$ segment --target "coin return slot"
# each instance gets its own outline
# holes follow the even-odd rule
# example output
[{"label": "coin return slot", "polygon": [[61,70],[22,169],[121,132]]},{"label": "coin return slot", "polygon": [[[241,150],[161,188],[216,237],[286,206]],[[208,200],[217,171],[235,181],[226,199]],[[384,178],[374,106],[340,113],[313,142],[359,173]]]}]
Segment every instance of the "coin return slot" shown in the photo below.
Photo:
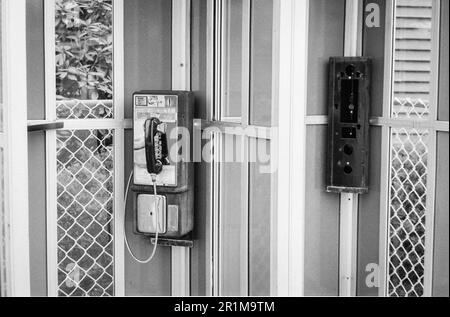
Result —
[{"label": "coin return slot", "polygon": [[345,166],[344,168],[344,172],[347,174],[351,174],[353,171],[352,167],[350,166]]}]

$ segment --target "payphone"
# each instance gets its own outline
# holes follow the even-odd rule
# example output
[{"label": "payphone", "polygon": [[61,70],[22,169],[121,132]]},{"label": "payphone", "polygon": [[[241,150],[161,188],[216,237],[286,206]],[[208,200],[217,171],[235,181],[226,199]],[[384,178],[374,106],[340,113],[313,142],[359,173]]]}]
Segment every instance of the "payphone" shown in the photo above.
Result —
[{"label": "payphone", "polygon": [[371,69],[371,60],[363,57],[335,57],[330,59],[329,98],[329,128],[327,170],[327,178],[326,183],[328,192],[339,193],[348,193],[363,194],[368,192],[370,138],[369,136],[370,93]]},{"label": "payphone", "polygon": [[[191,144],[190,135],[192,137],[194,109],[194,97],[191,92],[177,91],[140,91],[133,94],[133,120],[134,142],[133,159],[134,165],[127,192],[131,189],[134,199],[134,233],[155,238],[155,249],[159,238],[174,239],[181,239],[192,232],[194,224],[194,168],[189,158],[191,151]],[[189,137],[189,141],[184,139],[180,136]],[[131,251],[127,241],[127,248]]]}]

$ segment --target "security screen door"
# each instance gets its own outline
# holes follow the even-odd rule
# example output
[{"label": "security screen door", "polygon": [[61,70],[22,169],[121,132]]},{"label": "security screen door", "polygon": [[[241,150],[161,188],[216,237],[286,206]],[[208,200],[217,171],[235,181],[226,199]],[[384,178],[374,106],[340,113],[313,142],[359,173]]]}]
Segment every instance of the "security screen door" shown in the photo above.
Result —
[{"label": "security screen door", "polygon": [[45,2],[46,48],[46,120],[64,121],[65,129],[47,132],[47,165],[48,287],[50,296],[108,296],[123,295],[123,251],[121,223],[122,219],[123,175],[123,90],[119,79],[123,77],[122,40],[123,0],[54,0]]},{"label": "security screen door", "polygon": [[386,58],[386,79],[387,85],[385,94],[384,125],[384,157],[390,159],[384,163],[383,173],[385,184],[388,190],[382,198],[383,205],[384,227],[386,231],[382,233],[381,253],[384,257],[384,280],[381,294],[389,296],[411,297],[431,296],[432,292],[434,233],[435,193],[437,154],[437,136],[443,126],[438,120],[439,53],[440,43],[440,15],[441,1],[437,0],[413,1],[405,0],[388,1],[388,13],[387,42],[389,54]]}]

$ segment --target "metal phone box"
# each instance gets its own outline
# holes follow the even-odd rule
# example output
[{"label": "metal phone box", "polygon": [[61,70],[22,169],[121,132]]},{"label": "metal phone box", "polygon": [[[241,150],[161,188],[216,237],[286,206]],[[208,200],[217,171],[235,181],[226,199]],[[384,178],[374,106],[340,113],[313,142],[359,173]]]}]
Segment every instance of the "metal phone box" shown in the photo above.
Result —
[{"label": "metal phone box", "polygon": [[337,193],[348,193],[363,194],[369,192],[369,180],[370,128],[369,123],[370,107],[371,59],[362,57],[349,58],[339,57],[330,58],[329,99],[329,124],[326,185],[328,192]]},{"label": "metal phone box", "polygon": [[[135,233],[150,236],[155,236],[157,227],[159,237],[179,239],[192,232],[194,224],[194,167],[190,160],[191,154],[194,108],[194,97],[191,92],[179,91],[140,91],[133,94],[134,149],[133,153],[134,169],[134,179],[132,187],[135,197],[135,227]],[[149,166],[150,162],[147,146],[148,121],[156,120],[160,124],[157,128],[164,132],[168,156],[157,170],[157,195],[155,198],[152,179]],[[159,219],[158,224],[153,223],[153,215],[157,211]],[[161,158],[161,150],[159,149],[156,154]]]}]

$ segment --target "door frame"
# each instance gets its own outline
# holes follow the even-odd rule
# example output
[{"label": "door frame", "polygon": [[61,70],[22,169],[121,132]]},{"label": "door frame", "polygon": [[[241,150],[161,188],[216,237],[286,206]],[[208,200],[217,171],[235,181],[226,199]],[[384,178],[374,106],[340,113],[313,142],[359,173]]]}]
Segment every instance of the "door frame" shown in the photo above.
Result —
[{"label": "door frame", "polygon": [[[6,251],[6,296],[30,296],[30,267],[29,244],[29,216],[28,193],[28,146],[27,123],[27,74],[26,69],[27,65],[26,48],[26,0],[2,0],[2,55],[3,65],[4,133],[0,135],[0,146],[4,148],[4,177],[6,229],[5,235]],[[20,89],[24,93],[18,93]]]}]

